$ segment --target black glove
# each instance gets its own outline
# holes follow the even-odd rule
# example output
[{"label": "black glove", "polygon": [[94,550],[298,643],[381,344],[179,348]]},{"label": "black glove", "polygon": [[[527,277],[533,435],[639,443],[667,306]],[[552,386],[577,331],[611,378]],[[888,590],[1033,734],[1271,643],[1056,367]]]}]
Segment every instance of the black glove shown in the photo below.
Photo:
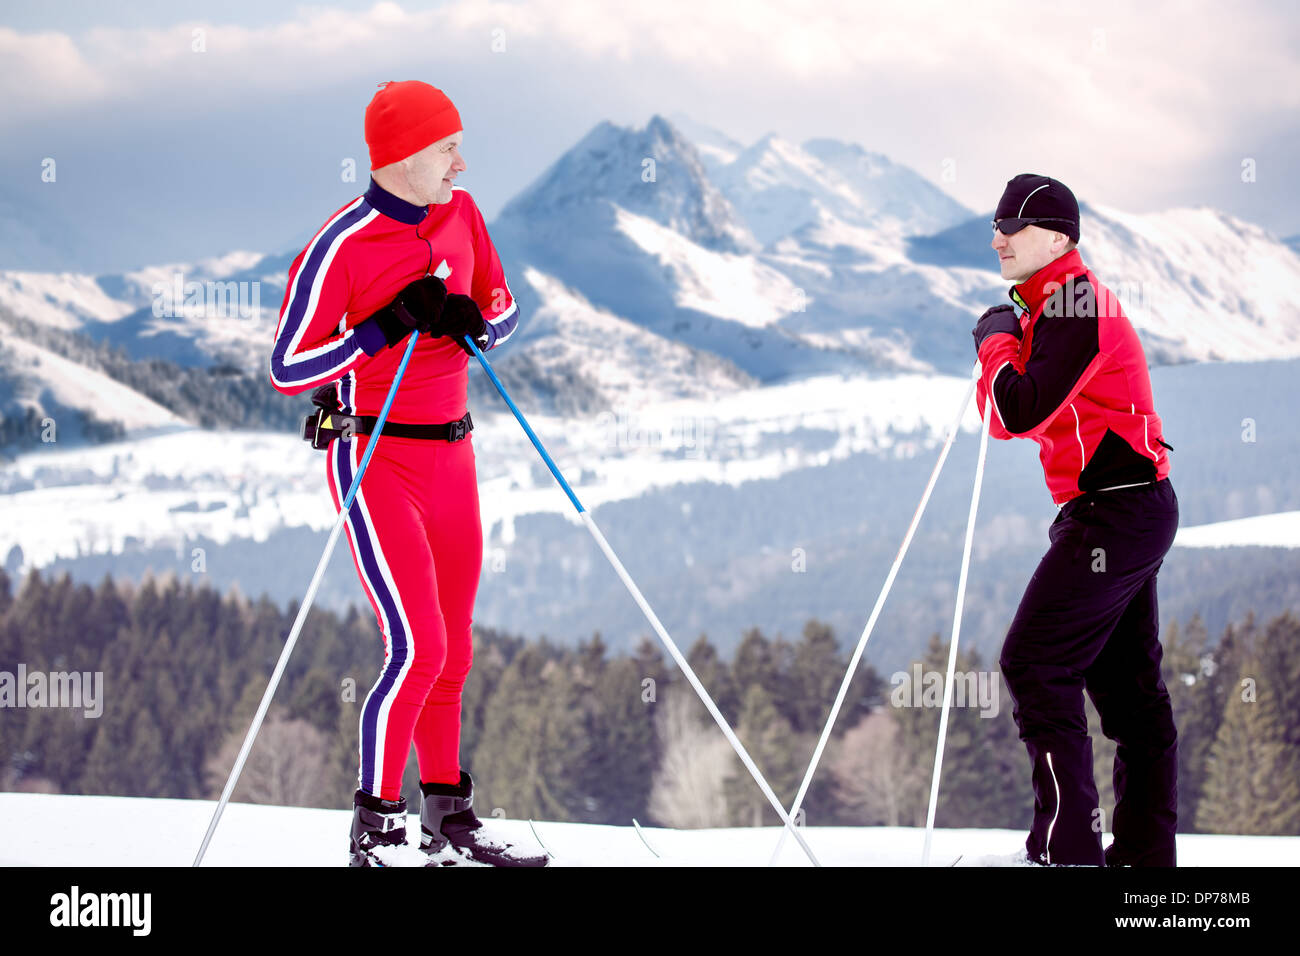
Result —
[{"label": "black glove", "polygon": [[467,334],[473,337],[481,350],[487,347],[489,332],[487,325],[477,304],[468,296],[454,293],[448,295],[442,309],[440,321],[434,325],[434,334],[448,336],[468,355],[473,356],[473,351],[464,338]]},{"label": "black glove", "polygon": [[439,321],[448,295],[445,285],[437,276],[427,275],[405,286],[390,303],[376,312],[373,317],[381,330],[387,343],[391,347],[405,339],[413,329],[426,334],[432,332]]},{"label": "black glove", "polygon": [[1021,339],[1022,331],[1019,318],[1016,311],[1012,306],[1003,304],[989,309],[982,314],[972,332],[977,352],[986,338],[992,334],[1003,333],[1010,333]]}]

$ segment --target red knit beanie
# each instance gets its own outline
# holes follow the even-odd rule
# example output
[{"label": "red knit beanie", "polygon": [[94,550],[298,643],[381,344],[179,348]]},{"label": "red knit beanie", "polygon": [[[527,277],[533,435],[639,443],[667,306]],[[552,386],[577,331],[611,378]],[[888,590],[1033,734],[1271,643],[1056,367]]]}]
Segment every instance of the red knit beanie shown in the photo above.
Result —
[{"label": "red knit beanie", "polygon": [[365,139],[370,151],[371,169],[376,169],[401,160],[439,140],[463,129],[458,112],[448,97],[440,90],[424,81],[383,82],[366,109],[364,127]]}]

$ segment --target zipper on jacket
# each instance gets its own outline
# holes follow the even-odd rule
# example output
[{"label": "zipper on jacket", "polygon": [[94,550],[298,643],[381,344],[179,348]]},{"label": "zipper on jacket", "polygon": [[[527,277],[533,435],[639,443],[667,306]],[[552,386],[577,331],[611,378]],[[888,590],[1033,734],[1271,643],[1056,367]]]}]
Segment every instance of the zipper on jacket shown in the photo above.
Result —
[{"label": "zipper on jacket", "polygon": [[431,274],[433,252],[431,242],[428,237],[420,236],[419,225],[417,223],[415,230],[417,237],[425,241],[428,248],[429,256],[426,268],[425,277],[429,277]]}]

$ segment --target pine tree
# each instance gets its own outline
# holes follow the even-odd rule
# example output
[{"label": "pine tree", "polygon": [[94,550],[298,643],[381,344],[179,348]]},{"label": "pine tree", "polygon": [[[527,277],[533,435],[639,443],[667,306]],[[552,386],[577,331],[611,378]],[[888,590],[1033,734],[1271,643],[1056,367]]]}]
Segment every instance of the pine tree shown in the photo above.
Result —
[{"label": "pine tree", "polygon": [[581,780],[568,775],[569,765],[580,764],[585,757],[585,744],[581,738],[582,715],[577,687],[564,665],[548,647],[528,644],[507,667],[491,703],[473,768],[477,790],[491,807],[499,807],[511,818],[578,819],[586,807],[581,797]]},{"label": "pine tree", "polygon": [[738,715],[739,701],[729,668],[705,634],[701,634],[686,654],[688,662],[704,687],[729,723],[734,723]]},{"label": "pine tree", "polygon": [[644,636],[639,643],[633,656],[643,686],[648,693],[652,718],[657,708],[658,700],[673,681],[676,670],[675,665],[671,670],[666,663],[658,643]]},{"label": "pine tree", "polygon": [[1268,622],[1260,638],[1258,651],[1261,664],[1261,674],[1267,677],[1277,698],[1277,710],[1285,724],[1283,738],[1289,748],[1300,749],[1300,652],[1300,618],[1289,611]]},{"label": "pine tree", "polygon": [[804,733],[820,734],[842,679],[844,667],[832,629],[827,625],[816,620],[809,620],[804,627],[801,641],[795,646],[787,686],[790,694],[785,709],[795,730]]},{"label": "pine tree", "polygon": [[735,653],[731,671],[735,690],[743,703],[751,687],[758,687],[765,691],[769,698],[773,698],[779,689],[780,677],[773,642],[767,639],[758,628],[751,628],[744,633]]},{"label": "pine tree", "polygon": [[[659,757],[652,710],[635,661],[620,658],[607,664],[594,682],[585,682],[579,688],[584,704],[587,760],[575,772],[581,773],[583,798],[590,802],[590,810],[581,818],[589,821],[627,826],[631,818],[645,818],[655,769]],[[584,668],[589,681],[590,671]]]},{"label": "pine tree", "polygon": [[476,633],[474,640],[474,657],[473,664],[462,691],[462,710],[461,759],[462,765],[474,766],[476,752],[483,733],[488,708],[508,663],[505,645],[494,635],[489,633]]},{"label": "pine tree", "polygon": [[[795,736],[789,721],[781,715],[767,690],[755,682],[746,689],[736,730],[737,736],[779,800],[786,808],[792,803],[803,768],[794,757],[791,746]],[[737,761],[736,769],[726,782],[725,791],[733,825],[756,827],[780,822],[778,816],[750,773]]]},{"label": "pine tree", "polygon": [[[966,706],[958,706],[958,686],[953,688],[941,770],[936,826],[1017,827],[1027,822],[1032,801],[1029,766],[1011,714],[1013,704],[999,673],[983,666],[976,650],[959,651],[955,669]],[[928,811],[948,657],[948,642],[933,634],[923,659],[905,671],[906,680],[896,684],[888,699],[898,726],[896,743],[908,756],[909,762],[921,770],[922,787],[902,792],[900,813],[914,825],[923,825]],[[922,684],[914,687],[916,664],[920,665]]]},{"label": "pine tree", "polygon": [[287,709],[287,720],[305,720],[321,731],[327,733],[331,732],[338,720],[339,694],[332,679],[321,669],[313,667],[294,687],[288,688],[289,703]]},{"label": "pine tree", "polygon": [[1178,828],[1180,832],[1193,832],[1204,782],[1209,749],[1213,743],[1223,711],[1222,700],[1215,697],[1214,663],[1209,644],[1209,636],[1199,615],[1194,615],[1182,631],[1174,621],[1168,627],[1163,642],[1162,675],[1170,696],[1178,740]]},{"label": "pine tree", "polygon": [[1196,819],[1197,828],[1207,832],[1243,834],[1300,834],[1300,768],[1294,748],[1287,746],[1285,717],[1281,712],[1277,682],[1262,672],[1258,657],[1247,657],[1237,671],[1237,692],[1226,700],[1222,720],[1209,756],[1205,788]]}]

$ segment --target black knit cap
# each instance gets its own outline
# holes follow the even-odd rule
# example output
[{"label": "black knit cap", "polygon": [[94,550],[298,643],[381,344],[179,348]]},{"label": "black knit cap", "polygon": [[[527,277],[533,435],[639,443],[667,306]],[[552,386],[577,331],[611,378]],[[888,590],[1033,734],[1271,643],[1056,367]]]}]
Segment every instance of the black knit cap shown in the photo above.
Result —
[{"label": "black knit cap", "polygon": [[1079,207],[1073,192],[1060,181],[1045,176],[1025,173],[1016,176],[1008,182],[994,214],[995,220],[1010,218],[1042,219],[1051,220],[1034,224],[1061,232],[1077,242],[1079,238]]}]

